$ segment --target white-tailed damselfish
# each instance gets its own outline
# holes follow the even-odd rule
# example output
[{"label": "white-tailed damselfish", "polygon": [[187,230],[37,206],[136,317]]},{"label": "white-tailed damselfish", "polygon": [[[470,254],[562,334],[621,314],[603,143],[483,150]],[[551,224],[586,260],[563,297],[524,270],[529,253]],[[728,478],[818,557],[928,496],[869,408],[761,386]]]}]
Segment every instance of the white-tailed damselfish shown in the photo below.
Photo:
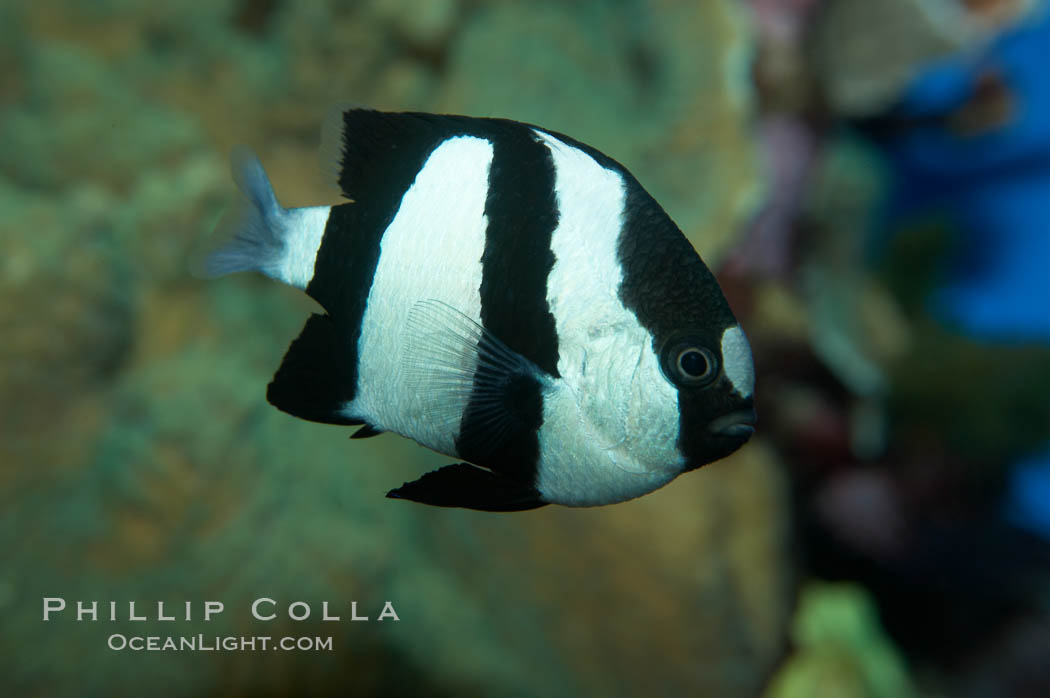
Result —
[{"label": "white-tailed damselfish", "polygon": [[326,119],[322,146],[346,203],[330,206],[282,209],[258,160],[245,149],[234,150],[234,176],[247,201],[229,227],[230,239],[206,260],[211,276],[252,269],[305,291],[327,311],[310,317],[268,387],[267,399],[279,409],[306,420],[362,426],[355,437],[393,431],[464,462],[446,465],[390,492],[387,496],[436,505],[496,511],[525,510],[548,504],[595,506],[628,500],[658,489],[680,474],[733,453],[753,432],[753,365],[749,346],[714,277],[672,220],[624,167],[598,151],[561,134],[510,120],[340,107]]}]

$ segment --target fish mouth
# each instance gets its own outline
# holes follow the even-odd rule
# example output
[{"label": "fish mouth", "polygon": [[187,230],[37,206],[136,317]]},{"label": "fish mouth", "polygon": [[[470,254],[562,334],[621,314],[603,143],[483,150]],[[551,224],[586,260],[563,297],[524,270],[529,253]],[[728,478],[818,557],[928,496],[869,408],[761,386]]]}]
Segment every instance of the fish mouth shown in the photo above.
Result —
[{"label": "fish mouth", "polygon": [[754,409],[746,409],[732,412],[717,418],[708,425],[708,430],[715,435],[737,438],[747,438],[754,432],[756,419],[756,415]]}]

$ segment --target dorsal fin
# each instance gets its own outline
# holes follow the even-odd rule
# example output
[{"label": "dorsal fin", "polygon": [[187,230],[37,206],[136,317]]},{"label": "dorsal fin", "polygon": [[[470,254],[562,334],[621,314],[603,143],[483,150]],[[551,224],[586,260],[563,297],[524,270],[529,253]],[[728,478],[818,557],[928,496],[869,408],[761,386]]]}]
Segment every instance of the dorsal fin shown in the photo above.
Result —
[{"label": "dorsal fin", "polygon": [[377,186],[399,198],[409,187],[431,152],[444,140],[470,131],[471,123],[479,120],[462,117],[411,112],[382,112],[360,105],[343,103],[335,106],[328,113],[322,126],[320,161],[322,169],[335,183],[344,196],[355,201],[367,200],[373,206]]}]

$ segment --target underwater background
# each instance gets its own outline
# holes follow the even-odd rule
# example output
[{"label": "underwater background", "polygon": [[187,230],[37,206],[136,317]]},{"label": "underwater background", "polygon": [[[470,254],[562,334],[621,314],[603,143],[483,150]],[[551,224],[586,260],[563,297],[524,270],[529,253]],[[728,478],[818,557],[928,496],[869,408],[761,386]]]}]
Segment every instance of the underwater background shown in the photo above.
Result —
[{"label": "underwater background", "polygon": [[[1042,0],[373,0],[368,2],[20,0],[0,4],[0,695],[721,696],[1050,696],[1050,162],[1050,11]],[[759,430],[746,448],[638,500],[599,509],[547,508],[510,515],[420,506],[384,499],[383,493],[449,460],[392,434],[350,443],[347,429],[296,420],[266,404],[265,387],[313,305],[299,293],[250,274],[204,282],[189,274],[190,262],[235,196],[226,156],[240,142],[257,151],[286,207],[338,202],[316,163],[325,109],[346,99],[378,108],[508,117],[568,133],[621,161],[671,214],[719,279],[755,350]],[[332,637],[331,651],[181,651],[110,650],[111,634]],[[273,598],[278,618],[262,623],[248,609],[258,597]],[[100,601],[100,621],[75,620],[77,601]],[[43,621],[43,598],[63,597],[70,608]],[[179,618],[190,601],[193,620],[157,621],[157,600]],[[309,620],[291,620],[287,607],[300,600],[312,608]],[[208,600],[221,600],[225,612],[203,621]],[[388,600],[400,620],[376,620]],[[130,600],[151,619],[129,621]],[[350,601],[370,622],[350,622]],[[322,621],[323,601],[342,621]]]}]

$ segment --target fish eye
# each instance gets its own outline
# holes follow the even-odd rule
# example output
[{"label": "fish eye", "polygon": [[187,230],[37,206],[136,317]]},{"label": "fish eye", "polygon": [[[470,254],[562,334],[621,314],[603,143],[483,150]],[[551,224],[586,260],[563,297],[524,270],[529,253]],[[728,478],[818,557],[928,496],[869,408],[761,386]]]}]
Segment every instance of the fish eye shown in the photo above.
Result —
[{"label": "fish eye", "polygon": [[695,340],[685,339],[677,342],[672,342],[663,353],[662,362],[664,373],[672,383],[685,387],[702,387],[712,382],[717,376],[719,368],[718,361],[713,352],[698,344]]},{"label": "fish eye", "polygon": [[707,355],[698,348],[691,347],[678,354],[677,361],[677,367],[682,375],[688,376],[693,379],[701,379],[707,376],[711,371],[712,367]]}]

